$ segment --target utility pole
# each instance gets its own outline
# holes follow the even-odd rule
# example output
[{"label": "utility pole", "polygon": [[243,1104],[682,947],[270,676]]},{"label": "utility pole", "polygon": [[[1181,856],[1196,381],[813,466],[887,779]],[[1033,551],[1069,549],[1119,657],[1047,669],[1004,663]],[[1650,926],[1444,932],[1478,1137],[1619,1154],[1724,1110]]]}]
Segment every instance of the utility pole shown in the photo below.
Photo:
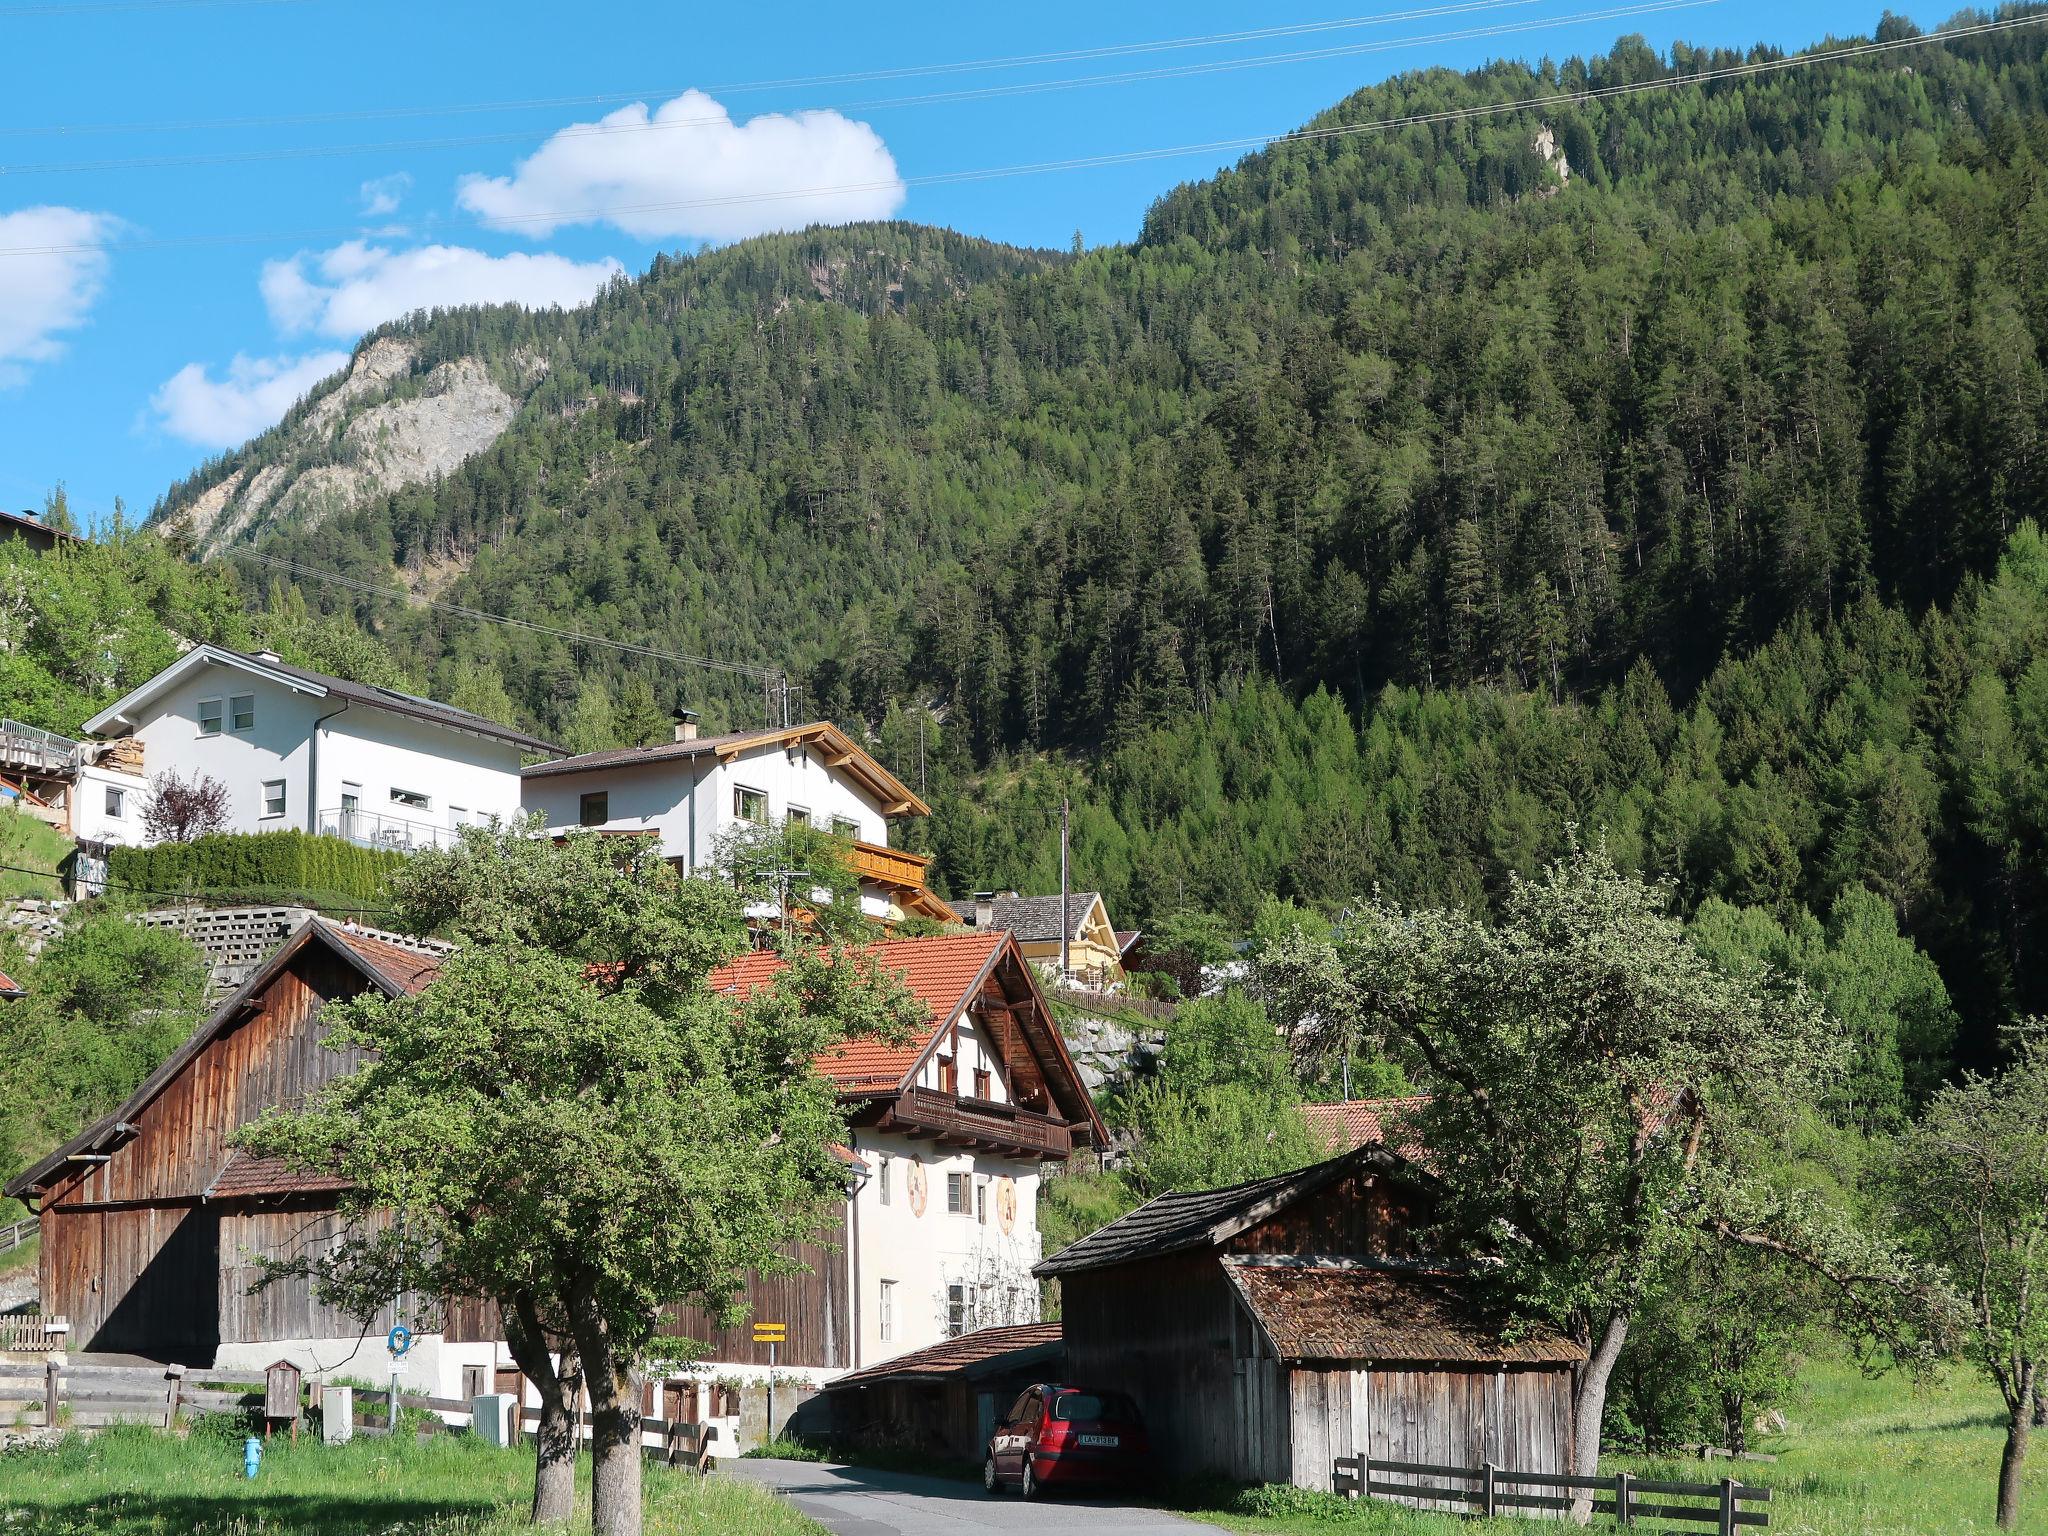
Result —
[{"label": "utility pole", "polygon": [[1070,801],[1063,795],[1061,813],[1060,867],[1061,871],[1061,923],[1060,956],[1061,985],[1068,985],[1070,964],[1069,945],[1071,929],[1069,914],[1069,887]]}]

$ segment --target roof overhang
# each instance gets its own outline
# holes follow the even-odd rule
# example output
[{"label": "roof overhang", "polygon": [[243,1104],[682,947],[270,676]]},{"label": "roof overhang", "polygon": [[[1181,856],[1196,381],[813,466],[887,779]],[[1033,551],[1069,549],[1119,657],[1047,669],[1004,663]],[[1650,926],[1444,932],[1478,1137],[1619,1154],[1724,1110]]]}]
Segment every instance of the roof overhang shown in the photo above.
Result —
[{"label": "roof overhang", "polygon": [[832,722],[814,722],[804,725],[763,732],[722,742],[715,750],[719,761],[726,765],[759,748],[817,744],[823,753],[826,767],[843,771],[875,796],[885,816],[931,815],[931,807]]}]

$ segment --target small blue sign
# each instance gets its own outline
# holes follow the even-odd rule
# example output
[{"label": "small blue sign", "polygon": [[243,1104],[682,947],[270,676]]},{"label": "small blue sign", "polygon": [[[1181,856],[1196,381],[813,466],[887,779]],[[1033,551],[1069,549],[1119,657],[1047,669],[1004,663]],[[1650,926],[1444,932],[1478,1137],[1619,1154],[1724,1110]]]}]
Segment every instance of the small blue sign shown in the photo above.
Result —
[{"label": "small blue sign", "polygon": [[410,1330],[402,1325],[396,1325],[387,1334],[387,1348],[394,1359],[402,1357],[408,1352],[413,1341],[413,1336]]}]

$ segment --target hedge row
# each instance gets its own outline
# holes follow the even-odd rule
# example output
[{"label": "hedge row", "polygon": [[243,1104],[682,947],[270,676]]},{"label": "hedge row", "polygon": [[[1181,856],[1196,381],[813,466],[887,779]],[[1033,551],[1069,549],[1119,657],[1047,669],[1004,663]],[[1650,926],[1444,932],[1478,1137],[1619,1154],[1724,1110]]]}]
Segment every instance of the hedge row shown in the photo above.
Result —
[{"label": "hedge row", "polygon": [[383,900],[390,875],[405,861],[404,853],[360,847],[337,838],[293,830],[255,834],[217,834],[186,843],[166,843],[146,848],[116,847],[109,855],[109,880],[141,891],[176,895],[249,890],[253,888],[317,890],[368,904]]}]

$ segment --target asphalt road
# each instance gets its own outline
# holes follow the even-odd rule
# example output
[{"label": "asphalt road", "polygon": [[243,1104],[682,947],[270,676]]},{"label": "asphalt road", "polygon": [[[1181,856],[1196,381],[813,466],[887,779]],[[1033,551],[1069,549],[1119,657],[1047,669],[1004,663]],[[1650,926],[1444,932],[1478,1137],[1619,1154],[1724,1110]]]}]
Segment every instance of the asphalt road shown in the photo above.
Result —
[{"label": "asphalt road", "polygon": [[1074,1536],[1194,1536],[1215,1528],[1115,1498],[1051,1497],[1027,1503],[1013,1492],[991,1497],[976,1483],[843,1466],[764,1459],[722,1460],[715,1475],[741,1477],[774,1488],[837,1536],[981,1536],[985,1533],[1070,1533]]}]

